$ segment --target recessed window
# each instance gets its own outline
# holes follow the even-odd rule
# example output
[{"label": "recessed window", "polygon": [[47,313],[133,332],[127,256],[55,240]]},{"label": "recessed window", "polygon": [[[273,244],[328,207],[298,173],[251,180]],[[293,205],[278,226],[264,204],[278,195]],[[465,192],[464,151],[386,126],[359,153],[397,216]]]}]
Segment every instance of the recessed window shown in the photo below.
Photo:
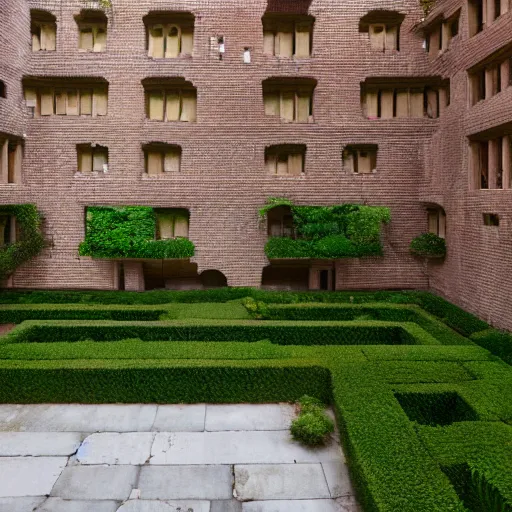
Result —
[{"label": "recessed window", "polygon": [[293,80],[268,79],[263,82],[263,94],[265,113],[268,116],[274,116],[278,117],[285,122],[308,123],[313,121],[313,92],[317,82],[307,79]]},{"label": "recessed window", "polygon": [[16,241],[16,221],[15,217],[8,215],[0,215],[0,246],[3,246],[17,242]]},{"label": "recessed window", "polygon": [[295,237],[293,221],[293,216],[290,208],[285,206],[277,207],[270,210],[267,215],[268,222],[267,227],[268,237],[286,237],[293,238]]},{"label": "recessed window", "polygon": [[145,159],[145,173],[150,176],[154,176],[166,174],[172,174],[179,173],[181,169],[181,158],[182,150],[180,146],[176,145],[160,143],[151,143],[143,147]]},{"label": "recessed window", "polygon": [[400,42],[400,26],[405,16],[395,11],[375,10],[369,12],[360,19],[359,27],[359,31],[368,34],[371,49],[375,51],[398,51]]},{"label": "recessed window", "polygon": [[147,37],[147,44],[148,56],[154,58],[177,58],[183,56],[191,56],[193,52],[194,38],[194,25],[195,19],[193,14],[184,12],[157,12],[155,11],[147,15],[143,20],[146,25]]},{"label": "recessed window", "polygon": [[18,139],[0,139],[0,166],[1,174],[3,177],[4,183],[14,184],[21,183],[22,179],[23,151],[22,141]]},{"label": "recessed window", "polygon": [[484,213],[483,216],[483,222],[485,226],[493,226],[498,227],[500,223],[500,220],[499,215],[490,213]]},{"label": "recessed window", "polygon": [[265,14],[262,19],[263,26],[264,46],[264,52],[266,55],[285,58],[307,58],[311,56],[314,18],[310,16],[295,16],[275,14]]},{"label": "recessed window", "polygon": [[176,238],[177,237],[183,237],[188,238],[189,234],[189,211],[185,209],[155,209],[156,221],[156,238],[160,240]]},{"label": "recessed window", "polygon": [[443,209],[437,208],[427,208],[428,220],[428,232],[435,234],[444,239],[446,235],[446,215]]},{"label": "recessed window", "polygon": [[107,36],[107,28],[108,20],[104,12],[99,10],[86,10],[84,9],[75,19],[77,23],[79,35],[78,44],[80,52],[106,52]]},{"label": "recessed window", "polygon": [[267,147],[265,151],[265,162],[268,174],[272,175],[291,176],[300,176],[304,174],[305,168],[305,162],[306,146],[302,145],[277,145],[273,146]]},{"label": "recessed window", "polygon": [[343,167],[346,172],[358,174],[367,174],[376,172],[377,162],[377,145],[351,145],[345,147],[342,154],[343,160]]},{"label": "recessed window", "polygon": [[508,133],[503,135],[486,140],[474,140],[470,142],[470,149],[471,151],[470,158],[471,185],[473,189],[511,189],[511,184],[512,152],[511,137]]},{"label": "recessed window", "polygon": [[87,144],[81,144],[77,146],[78,172],[85,174],[90,174],[94,172],[108,172],[108,148],[99,145]]},{"label": "recessed window", "polygon": [[47,11],[37,10],[31,10],[31,27],[32,49],[33,52],[46,51],[56,51],[56,17]]},{"label": "recessed window", "polygon": [[6,87],[4,82],[0,80],[0,97],[5,98],[6,98]]}]

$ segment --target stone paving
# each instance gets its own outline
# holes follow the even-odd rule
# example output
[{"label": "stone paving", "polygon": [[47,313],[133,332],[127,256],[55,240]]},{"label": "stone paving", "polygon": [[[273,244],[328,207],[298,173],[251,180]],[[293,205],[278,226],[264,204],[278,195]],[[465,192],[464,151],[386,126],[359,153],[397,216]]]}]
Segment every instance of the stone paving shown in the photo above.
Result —
[{"label": "stone paving", "polygon": [[46,405],[0,405],[0,512],[360,512],[349,479],[344,457],[335,433],[327,446],[317,449],[307,449],[291,439],[288,430],[296,411],[290,404],[238,405]]}]

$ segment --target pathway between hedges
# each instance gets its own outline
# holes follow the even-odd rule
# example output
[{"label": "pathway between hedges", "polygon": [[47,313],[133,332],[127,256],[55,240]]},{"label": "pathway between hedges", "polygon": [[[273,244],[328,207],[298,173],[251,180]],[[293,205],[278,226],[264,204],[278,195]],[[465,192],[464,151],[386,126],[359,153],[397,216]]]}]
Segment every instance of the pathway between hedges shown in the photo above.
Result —
[{"label": "pathway between hedges", "polygon": [[285,404],[249,405],[198,405],[0,405],[0,512],[325,512],[359,512],[336,433],[325,448],[310,450],[291,440],[288,429],[295,412],[293,406]]}]

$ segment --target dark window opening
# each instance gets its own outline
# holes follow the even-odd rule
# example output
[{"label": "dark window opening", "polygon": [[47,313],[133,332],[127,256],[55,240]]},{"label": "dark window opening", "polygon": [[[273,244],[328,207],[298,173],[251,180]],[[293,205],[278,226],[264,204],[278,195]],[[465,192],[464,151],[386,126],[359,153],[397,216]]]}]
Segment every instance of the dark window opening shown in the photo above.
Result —
[{"label": "dark window opening", "polygon": [[320,270],[320,290],[326,291],[329,290],[329,271],[327,270]]},{"label": "dark window opening", "polygon": [[493,226],[498,227],[500,223],[500,219],[498,214],[487,213],[483,213],[483,221],[485,226]]},{"label": "dark window opening", "polygon": [[4,82],[0,80],[0,97],[5,98],[6,98],[6,87]]}]

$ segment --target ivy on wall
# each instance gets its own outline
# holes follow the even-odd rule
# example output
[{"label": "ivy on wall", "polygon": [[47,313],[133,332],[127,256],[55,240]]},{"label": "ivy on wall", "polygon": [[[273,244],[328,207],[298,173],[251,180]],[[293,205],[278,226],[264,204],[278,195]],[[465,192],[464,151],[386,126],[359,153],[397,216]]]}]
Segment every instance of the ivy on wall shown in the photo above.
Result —
[{"label": "ivy on wall", "polygon": [[260,210],[260,215],[263,219],[271,209],[280,206],[286,206],[290,208],[293,218],[293,224],[296,238],[276,237],[270,238],[265,247],[265,252],[268,258],[347,258],[382,255],[381,230],[382,224],[390,221],[390,208],[352,204],[345,204],[330,206],[296,206],[289,199],[275,198],[269,198],[266,205]]},{"label": "ivy on wall", "polygon": [[127,206],[125,207],[89,207],[87,211],[85,240],[79,245],[79,255],[84,256],[91,256],[95,258],[135,258],[158,259],[188,258],[194,256],[195,246],[188,238],[179,237],[171,239],[155,240],[156,230],[156,216],[153,208],[142,206]]},{"label": "ivy on wall", "polygon": [[420,235],[411,241],[410,248],[411,253],[420,257],[433,258],[443,258],[446,254],[446,240],[433,233],[425,233]]},{"label": "ivy on wall", "polygon": [[0,281],[6,278],[10,275],[22,264],[37,255],[43,248],[45,244],[41,229],[41,216],[37,210],[36,206],[32,204],[23,204],[19,205],[12,205],[0,206],[0,216],[15,217],[17,229],[17,238],[15,242],[6,244],[0,247]]}]

